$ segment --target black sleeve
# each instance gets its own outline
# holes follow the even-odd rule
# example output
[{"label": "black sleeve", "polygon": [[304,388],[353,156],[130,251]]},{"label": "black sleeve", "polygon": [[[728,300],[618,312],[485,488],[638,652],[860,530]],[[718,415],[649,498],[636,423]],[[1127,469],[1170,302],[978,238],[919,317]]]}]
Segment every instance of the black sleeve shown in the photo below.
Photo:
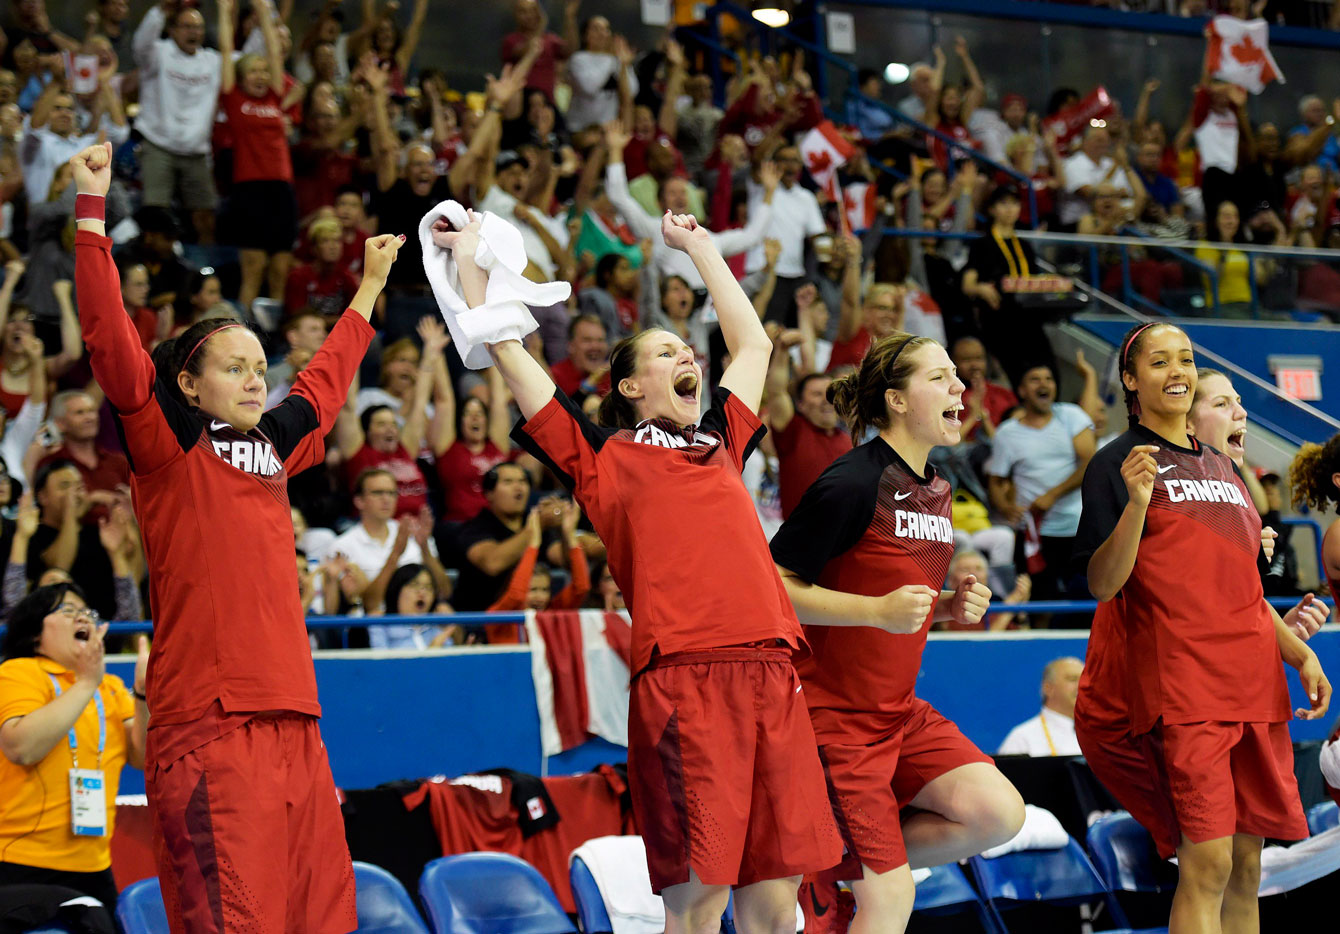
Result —
[{"label": "black sleeve", "polygon": [[281,461],[287,461],[302,440],[310,434],[320,429],[319,417],[314,407],[306,397],[291,393],[280,403],[263,415],[257,427],[275,446],[276,454]]},{"label": "black sleeve", "polygon": [[1123,438],[1114,441],[1098,452],[1090,462],[1085,472],[1081,487],[1082,511],[1071,558],[1071,573],[1086,577],[1089,560],[1112,534],[1130,498],[1120,472],[1121,465],[1133,444]]},{"label": "black sleeve", "polygon": [[733,394],[727,389],[719,387],[713,392],[713,404],[700,420],[699,429],[705,432],[715,432],[723,438],[727,448],[735,459],[740,470],[766,434],[767,430],[758,417],[736,398],[734,407],[730,403]]},{"label": "black sleeve", "polygon": [[880,471],[859,469],[863,466],[855,457],[844,456],[832,464],[806,491],[790,516],[772,538],[770,546],[774,563],[794,573],[811,585],[817,581],[828,561],[847,551],[861,539],[874,516]]},{"label": "black sleeve", "polygon": [[466,552],[474,545],[484,541],[495,541],[499,540],[494,530],[486,527],[484,523],[472,519],[461,525],[457,533],[456,542],[460,554],[463,558]]}]

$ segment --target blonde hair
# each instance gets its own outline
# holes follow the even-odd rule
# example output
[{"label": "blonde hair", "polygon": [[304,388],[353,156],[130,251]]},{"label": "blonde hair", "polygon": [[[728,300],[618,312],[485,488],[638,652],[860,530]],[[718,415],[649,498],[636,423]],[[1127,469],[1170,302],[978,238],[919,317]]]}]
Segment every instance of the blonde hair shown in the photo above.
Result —
[{"label": "blonde hair", "polygon": [[1007,159],[1012,159],[1019,150],[1025,146],[1036,146],[1034,138],[1029,134],[1022,131],[1011,136],[1006,143],[1004,151]]},{"label": "blonde hair", "polygon": [[328,217],[322,217],[313,221],[308,228],[308,239],[314,243],[322,238],[333,238],[338,239],[342,237],[342,229],[338,220]]},{"label": "blonde hair", "polygon": [[867,291],[864,301],[865,304],[869,304],[886,294],[892,294],[896,299],[899,291],[899,287],[896,283],[882,282],[878,282],[871,285]]}]

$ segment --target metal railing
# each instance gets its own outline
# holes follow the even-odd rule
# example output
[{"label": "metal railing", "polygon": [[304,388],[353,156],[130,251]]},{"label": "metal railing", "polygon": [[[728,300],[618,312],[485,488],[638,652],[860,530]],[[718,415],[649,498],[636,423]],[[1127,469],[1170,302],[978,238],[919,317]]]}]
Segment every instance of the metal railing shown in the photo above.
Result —
[{"label": "metal railing", "polygon": [[[452,614],[439,614],[365,617],[337,616],[308,616],[305,621],[309,631],[385,626],[422,625],[442,626],[459,625],[466,629],[479,629],[486,625],[505,624],[525,625],[526,614],[521,612],[463,612]],[[1099,605],[1095,600],[1075,600],[1071,601],[1033,601],[1011,604],[993,602],[987,611],[988,616],[1004,612],[1056,615],[1063,614],[1093,613]],[[109,634],[121,635],[152,632],[152,620],[111,622],[108,627]],[[1290,609],[1298,602],[1298,597],[1270,597],[1266,600],[1279,611]]]}]

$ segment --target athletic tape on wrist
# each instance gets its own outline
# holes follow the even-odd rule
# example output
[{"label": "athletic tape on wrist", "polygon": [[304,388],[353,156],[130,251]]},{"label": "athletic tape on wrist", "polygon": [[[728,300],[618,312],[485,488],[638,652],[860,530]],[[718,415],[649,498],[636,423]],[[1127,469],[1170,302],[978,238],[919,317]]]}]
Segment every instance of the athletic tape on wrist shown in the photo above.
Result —
[{"label": "athletic tape on wrist", "polygon": [[105,196],[91,193],[77,193],[75,200],[75,221],[105,221]]}]

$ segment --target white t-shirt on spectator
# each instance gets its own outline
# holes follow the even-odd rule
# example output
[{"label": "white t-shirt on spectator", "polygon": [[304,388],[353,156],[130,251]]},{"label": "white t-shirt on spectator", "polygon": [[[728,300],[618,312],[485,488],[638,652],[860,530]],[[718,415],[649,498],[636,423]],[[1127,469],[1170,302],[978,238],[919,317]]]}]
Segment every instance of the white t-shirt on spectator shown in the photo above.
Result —
[{"label": "white t-shirt on spectator", "polygon": [[997,751],[997,755],[1027,755],[1033,757],[1064,756],[1079,756],[1081,752],[1075,733],[1074,720],[1044,706],[1038,716],[1013,727]]},{"label": "white t-shirt on spectator", "polygon": [[[341,553],[365,574],[370,581],[379,575],[390,557],[399,529],[399,521],[389,519],[386,538],[379,542],[370,535],[362,522],[357,523],[330,543],[322,557]],[[423,554],[417,542],[410,538],[397,566],[423,563]],[[431,537],[428,541],[429,552],[436,556],[435,545]]]},{"label": "white t-shirt on spectator", "polygon": [[[1086,429],[1093,430],[1093,421],[1079,406],[1058,401],[1052,405],[1052,417],[1043,428],[1033,428],[1016,419],[1008,419],[997,429],[990,457],[983,468],[988,475],[1013,480],[1017,504],[1025,508],[1039,497],[1062,482],[1074,472],[1078,463],[1072,440]],[[1058,499],[1052,508],[1043,516],[1038,529],[1039,535],[1047,537],[1074,537],[1077,531],[1081,510],[1081,490],[1077,488]]]},{"label": "white t-shirt on spectator", "polygon": [[[779,278],[799,278],[805,275],[804,250],[806,239],[826,232],[826,225],[815,194],[797,183],[788,188],[779,184],[774,194],[771,207],[771,220],[765,234],[765,239],[777,239],[782,246],[775,269]],[[754,272],[763,269],[766,263],[763,244],[759,244],[748,252],[745,271]],[[751,181],[748,186],[749,210],[751,216],[760,209],[764,195],[763,187]]]},{"label": "white t-shirt on spectator", "polygon": [[1096,164],[1082,149],[1067,159],[1064,165],[1067,197],[1062,202],[1060,218],[1062,224],[1073,224],[1090,211],[1090,201],[1076,193],[1082,188],[1092,189],[1105,182],[1122,193],[1123,200],[1130,199],[1133,189],[1123,169],[1114,169],[1115,161],[1111,156],[1105,156]]},{"label": "white t-shirt on spectator", "polygon": [[148,11],[134,35],[133,46],[140,73],[140,111],[134,126],[152,144],[180,155],[201,155],[211,152],[211,138],[221,81],[221,55],[216,49],[199,48],[193,55],[186,55],[171,38],[159,38],[165,25],[165,14],[160,6],[154,6]]},{"label": "white t-shirt on spectator", "polygon": [[1216,168],[1230,174],[1235,172],[1237,166],[1240,130],[1236,114],[1233,110],[1217,111],[1210,109],[1202,123],[1195,128],[1194,137],[1203,169]]},{"label": "white t-shirt on spectator", "polygon": [[[616,119],[619,115],[619,95],[617,87],[618,60],[615,54],[582,50],[573,53],[568,60],[567,66],[572,95],[565,117],[568,130],[573,132]],[[639,90],[638,81],[631,67],[625,70],[631,97],[636,97]]]},{"label": "white t-shirt on spectator", "polygon": [[[349,34],[345,33],[339,36],[334,44],[336,67],[334,83],[338,88],[350,84],[350,73],[348,63],[348,42]],[[309,54],[305,51],[300,51],[294,56],[292,76],[301,83],[310,85],[316,77]],[[253,37],[259,34],[260,30],[256,28],[248,38],[243,48],[243,53],[264,54],[264,43],[263,34],[259,38],[254,48]]]},{"label": "white t-shirt on spectator", "polygon": [[[81,151],[97,142],[97,132],[62,137],[44,126],[36,129],[27,128],[19,151],[22,165],[26,192],[30,204],[47,202],[51,183],[59,166]],[[121,146],[129,136],[129,126],[116,126],[105,115],[101,125],[114,147]]]},{"label": "white t-shirt on spectator", "polygon": [[922,100],[913,93],[903,99],[896,105],[896,109],[905,115],[911,118],[919,121],[923,121],[926,113],[926,106]]},{"label": "white t-shirt on spectator", "polygon": [[[632,197],[629,191],[625,165],[621,162],[608,164],[606,171],[606,188],[608,196],[634,235],[640,239],[650,239],[653,244],[653,262],[656,270],[662,278],[673,275],[683,278],[693,290],[704,289],[704,283],[691,258],[685,253],[665,245],[661,231],[661,218],[649,216]],[[756,208],[750,208],[748,223],[744,228],[718,232],[708,232],[722,256],[728,259],[761,243],[771,220],[772,208],[760,201]]]},{"label": "white t-shirt on spectator", "polygon": [[[495,213],[509,222],[520,232],[528,259],[536,264],[545,277],[545,281],[552,281],[556,274],[557,264],[539,235],[531,225],[516,218],[514,213],[518,200],[495,184],[489,190],[481,201],[478,210]],[[531,208],[531,215],[543,223],[548,231],[560,245],[566,246],[568,239],[566,225],[557,219],[547,217],[539,209]]]}]

